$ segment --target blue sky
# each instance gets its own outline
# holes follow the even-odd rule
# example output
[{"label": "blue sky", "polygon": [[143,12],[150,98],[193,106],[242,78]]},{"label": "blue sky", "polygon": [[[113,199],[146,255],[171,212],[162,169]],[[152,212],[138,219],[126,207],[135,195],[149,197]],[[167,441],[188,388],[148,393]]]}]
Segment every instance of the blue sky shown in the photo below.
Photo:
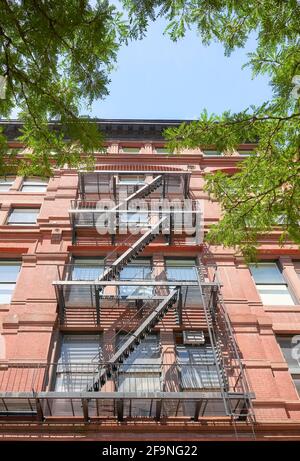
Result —
[{"label": "blue sky", "polygon": [[254,37],[249,40],[246,48],[235,52],[228,58],[224,56],[224,51],[222,45],[214,44],[204,48],[195,32],[188,32],[184,40],[174,43],[166,36],[162,36],[165,25],[163,19],[151,24],[145,39],[131,43],[119,51],[117,69],[111,74],[110,94],[105,99],[94,103],[90,115],[101,118],[132,118],[191,119],[198,118],[201,112],[205,107],[210,112],[220,113],[225,110],[239,111],[252,104],[258,104],[271,97],[271,90],[265,77],[251,79],[251,70],[248,68],[241,70],[242,65],[247,61],[246,53],[253,50],[256,46]]}]

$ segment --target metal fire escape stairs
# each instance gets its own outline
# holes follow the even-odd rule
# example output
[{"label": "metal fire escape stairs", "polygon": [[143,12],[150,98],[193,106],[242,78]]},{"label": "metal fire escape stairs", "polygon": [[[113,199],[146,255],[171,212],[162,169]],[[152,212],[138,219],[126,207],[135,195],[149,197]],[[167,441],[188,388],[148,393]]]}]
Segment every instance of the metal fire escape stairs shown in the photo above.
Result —
[{"label": "metal fire escape stairs", "polygon": [[[144,338],[177,302],[177,320],[180,321],[180,317],[182,297],[180,287],[176,286],[175,288],[171,289],[169,293],[165,295],[158,305],[151,305],[151,300],[149,309],[144,304],[140,310],[143,310],[145,315],[143,315],[137,328],[128,334],[124,343],[109,359],[104,368],[101,369],[97,377],[88,389],[90,391],[99,391],[114,370],[114,364],[121,363],[131,354]],[[120,256],[114,261],[110,263],[109,261],[112,257],[112,253],[117,253],[117,249],[115,250],[105,258],[104,271],[97,280],[100,281],[107,281],[115,279],[126,265],[138,256],[151,241],[159,234],[167,217],[163,216],[154,224],[140,237]],[[162,175],[155,178],[149,183],[136,191],[123,202],[116,206],[115,209],[128,204],[130,200],[144,197],[152,192],[162,184]]]}]

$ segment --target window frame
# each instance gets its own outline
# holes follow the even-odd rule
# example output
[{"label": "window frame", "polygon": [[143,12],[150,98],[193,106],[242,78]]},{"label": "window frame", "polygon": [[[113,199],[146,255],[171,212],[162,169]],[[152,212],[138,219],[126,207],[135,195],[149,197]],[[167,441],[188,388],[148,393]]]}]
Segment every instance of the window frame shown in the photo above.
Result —
[{"label": "window frame", "polygon": [[[98,376],[100,369],[97,365],[100,362],[95,362],[95,372],[93,373],[94,369],[92,360],[95,356],[94,351],[91,355],[92,358],[85,361],[77,362],[72,360],[68,361],[62,360],[63,350],[66,338],[73,338],[71,339],[80,343],[79,338],[91,338],[89,343],[92,343],[92,338],[95,337],[95,345],[98,340],[98,347],[97,347],[101,361],[103,361],[103,336],[101,332],[89,332],[82,331],[78,332],[68,332],[60,334],[59,342],[57,346],[56,360],[56,364],[51,382],[51,385],[55,392],[70,392],[70,389],[63,389],[64,385],[64,380],[63,382],[64,375],[67,375],[67,385],[75,387],[79,383],[75,381],[83,375],[87,376],[86,384],[91,382],[90,377]],[[84,365],[80,371],[76,370],[76,365]],[[71,389],[71,391],[79,392],[86,389],[77,390]],[[72,371],[72,364],[75,365],[75,371]],[[70,377],[68,377],[68,373],[72,373]],[[80,379],[80,383],[82,383],[83,379]],[[85,344],[83,340],[81,344]],[[61,377],[61,381],[57,380]]]},{"label": "window frame", "polygon": [[224,156],[224,152],[213,149],[202,149],[203,155],[203,156],[208,157],[220,157]]},{"label": "window frame", "polygon": [[[300,359],[297,367],[290,366],[289,360],[285,355],[283,351],[286,350],[286,346],[285,349],[280,342],[280,340],[283,342],[289,340],[291,347],[289,350],[291,350],[293,346],[292,343],[292,339],[294,335],[276,335],[276,340],[279,347],[284,360],[286,363],[288,367],[289,372],[294,384],[299,397],[300,399]],[[298,341],[298,345],[300,348],[300,344]]]},{"label": "window frame", "polygon": [[[285,277],[277,261],[271,260],[273,261],[261,261],[256,264],[249,264],[249,270],[253,281],[262,303],[265,306],[274,306],[272,307],[281,306],[294,306],[298,303],[296,298],[293,292],[290,288],[288,282]],[[267,266],[271,266],[276,267],[279,275],[280,273],[281,280],[276,282],[269,281],[257,281],[251,269],[253,266],[256,270],[260,265],[260,267]],[[291,301],[287,303],[274,303],[269,301],[267,302],[262,291],[265,287],[266,290],[272,287],[278,287],[278,289],[285,287],[286,295],[288,295]],[[272,296],[276,295],[276,289],[274,294],[272,292]],[[262,287],[260,292],[259,287]]]},{"label": "window frame", "polygon": [[1,271],[0,274],[0,300],[1,301],[2,292],[1,288],[5,285],[9,285],[13,287],[12,288],[9,301],[7,302],[0,302],[0,303],[0,305],[5,304],[10,304],[18,279],[21,270],[21,266],[22,266],[21,260],[9,259],[2,259],[4,260],[0,260],[0,267],[5,266],[18,266],[19,268],[15,280],[6,280],[2,281],[1,278]]},{"label": "window frame", "polygon": [[[25,177],[22,182],[20,189],[21,192],[30,193],[44,193],[48,190],[47,189],[49,182],[49,178],[47,182],[45,181],[47,180],[42,180],[42,178],[36,177],[36,179],[33,177],[29,177],[27,178]],[[24,190],[24,187],[29,187],[34,188],[31,190]],[[42,186],[45,189],[41,190],[37,189]]]},{"label": "window frame", "polygon": [[[12,206],[10,210],[9,211],[6,221],[6,225],[10,225],[10,226],[14,225],[19,226],[30,226],[37,225],[37,220],[40,213],[40,207],[34,207],[30,208],[26,207],[20,207]],[[36,218],[35,222],[24,222],[26,221],[18,222],[10,222],[11,216],[15,213],[13,212],[23,211],[24,213],[24,210],[29,210],[32,212],[33,210],[37,210],[39,212],[36,214]]]},{"label": "window frame", "polygon": [[[7,176],[2,179],[1,177],[0,179],[0,193],[4,193],[9,192],[14,183],[16,179],[16,177],[14,176]],[[6,184],[10,185],[9,186],[7,190],[5,190],[1,189],[1,185],[2,186]],[[6,180],[6,178],[11,178],[11,180]]]}]

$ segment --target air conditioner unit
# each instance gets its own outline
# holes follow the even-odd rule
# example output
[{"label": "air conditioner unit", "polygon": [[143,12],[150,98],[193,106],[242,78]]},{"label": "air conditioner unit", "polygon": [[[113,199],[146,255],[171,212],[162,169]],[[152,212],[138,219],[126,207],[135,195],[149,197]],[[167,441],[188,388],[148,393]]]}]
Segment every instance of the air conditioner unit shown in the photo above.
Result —
[{"label": "air conditioner unit", "polygon": [[203,331],[183,331],[183,342],[184,344],[197,345],[201,345],[205,344],[205,336]]}]

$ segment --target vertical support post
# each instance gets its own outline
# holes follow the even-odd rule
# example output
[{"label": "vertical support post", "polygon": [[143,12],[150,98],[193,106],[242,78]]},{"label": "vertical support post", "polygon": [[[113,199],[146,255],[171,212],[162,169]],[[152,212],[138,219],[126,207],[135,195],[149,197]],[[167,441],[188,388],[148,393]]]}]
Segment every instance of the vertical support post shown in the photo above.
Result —
[{"label": "vertical support post", "polygon": [[172,231],[174,224],[174,214],[173,216],[174,207],[170,207],[170,211],[169,228],[169,237],[168,242],[170,246],[172,243]]},{"label": "vertical support post", "polygon": [[95,295],[96,313],[96,318],[97,326],[101,325],[100,324],[100,304],[99,289],[96,285],[95,287]]},{"label": "vertical support post", "polygon": [[182,325],[182,307],[183,303],[182,302],[182,289],[180,286],[176,288],[180,289],[179,290],[178,296],[177,307],[178,319],[179,325]]},{"label": "vertical support post", "polygon": [[38,421],[44,421],[44,417],[42,408],[41,403],[39,398],[36,398],[36,402],[37,416]]},{"label": "vertical support post", "polygon": [[60,325],[63,325],[64,323],[65,311],[65,306],[63,292],[62,292],[64,288],[65,287],[60,285],[55,287],[57,295],[58,301],[59,313],[59,317]]},{"label": "vertical support post", "polygon": [[117,176],[113,175],[113,193],[115,203],[117,199],[116,190],[116,177]]},{"label": "vertical support post", "polygon": [[82,404],[84,420],[85,422],[89,422],[90,421],[88,411],[88,400],[84,398],[81,400]]},{"label": "vertical support post", "polygon": [[85,195],[85,189],[84,178],[83,173],[79,173],[79,179],[80,189],[80,193],[81,199],[84,199]]},{"label": "vertical support post", "polygon": [[161,417],[162,404],[162,400],[158,400],[156,403],[156,409],[155,416],[155,420],[159,421]]},{"label": "vertical support post", "polygon": [[186,175],[184,177],[184,198],[188,198],[189,188],[189,177],[190,176]]},{"label": "vertical support post", "polygon": [[163,175],[163,188],[162,195],[164,199],[166,196],[166,175]]},{"label": "vertical support post", "polygon": [[202,402],[201,400],[197,400],[196,403],[194,416],[193,420],[196,421],[199,419],[200,411],[201,410]]},{"label": "vertical support post", "polygon": [[124,419],[124,413],[123,415],[124,409],[124,401],[122,400],[117,400],[116,404],[117,410],[117,417],[119,421],[123,421]]}]

